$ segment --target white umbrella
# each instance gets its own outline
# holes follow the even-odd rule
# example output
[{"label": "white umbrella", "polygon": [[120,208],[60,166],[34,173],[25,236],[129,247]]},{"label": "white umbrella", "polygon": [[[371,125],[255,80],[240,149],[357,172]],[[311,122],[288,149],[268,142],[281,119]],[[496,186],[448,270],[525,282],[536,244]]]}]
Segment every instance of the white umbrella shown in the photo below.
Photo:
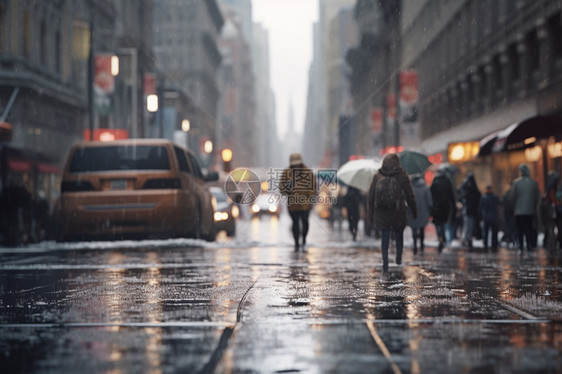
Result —
[{"label": "white umbrella", "polygon": [[359,159],[355,160],[349,161],[340,167],[337,172],[337,178],[345,184],[349,186],[355,187],[365,192],[368,191],[373,177],[376,172],[381,166],[381,161],[374,159]]}]

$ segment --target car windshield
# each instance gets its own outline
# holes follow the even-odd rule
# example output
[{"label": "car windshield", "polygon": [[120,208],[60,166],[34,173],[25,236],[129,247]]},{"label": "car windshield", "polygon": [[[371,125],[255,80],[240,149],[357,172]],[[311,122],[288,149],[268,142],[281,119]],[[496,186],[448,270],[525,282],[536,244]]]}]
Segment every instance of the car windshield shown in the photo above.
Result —
[{"label": "car windshield", "polygon": [[71,173],[126,170],[170,170],[170,165],[168,155],[165,147],[161,146],[146,146],[122,145],[120,146],[86,147],[78,149],[74,152],[69,169]]}]

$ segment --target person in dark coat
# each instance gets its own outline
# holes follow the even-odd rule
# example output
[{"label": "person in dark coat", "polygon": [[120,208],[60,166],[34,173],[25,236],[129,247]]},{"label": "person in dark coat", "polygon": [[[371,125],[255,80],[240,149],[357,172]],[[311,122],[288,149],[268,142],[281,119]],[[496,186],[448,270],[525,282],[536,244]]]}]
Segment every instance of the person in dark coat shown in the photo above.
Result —
[{"label": "person in dark coat", "polygon": [[498,210],[500,203],[500,199],[493,191],[491,186],[487,186],[485,195],[480,200],[479,208],[483,223],[483,231],[484,249],[488,250],[488,237],[490,230],[492,235],[491,240],[491,246],[493,251],[497,250],[498,244]]},{"label": "person in dark coat", "polygon": [[524,238],[527,244],[527,250],[532,251],[534,247],[534,230],[533,225],[538,205],[540,198],[540,194],[537,182],[530,177],[530,171],[528,166],[524,163],[519,165],[520,176],[512,184],[510,198],[513,202],[518,238],[518,245],[520,250],[524,249]]},{"label": "person in dark coat", "polygon": [[355,241],[357,236],[357,231],[360,214],[361,193],[357,188],[349,186],[344,199],[344,204],[346,208],[347,212],[347,221],[348,219],[350,233],[352,234],[353,241]]},{"label": "person in dark coat", "polygon": [[441,252],[444,246],[445,240],[445,225],[451,222],[456,212],[455,192],[452,184],[449,178],[444,171],[438,169],[431,184],[430,191],[432,196],[433,204],[432,212],[433,222],[436,228],[439,243],[438,248],[439,252]]},{"label": "person in dark coat", "polygon": [[[368,212],[376,229],[381,230],[381,245],[383,261],[383,270],[388,271],[388,250],[391,233],[394,233],[396,242],[396,263],[401,265],[403,246],[403,232],[407,222],[406,211],[409,208],[414,218],[417,218],[417,211],[415,197],[409,177],[401,166],[399,158],[397,154],[387,154],[383,159],[381,168],[377,171],[372,180],[368,194]],[[392,200],[394,204],[390,207],[381,205],[381,200]],[[397,186],[395,190],[383,190],[382,187],[392,185]]]},{"label": "person in dark coat", "polygon": [[[556,246],[557,241],[562,247],[562,238],[561,221],[562,215],[557,213],[562,207],[562,203],[557,199],[558,186],[560,179],[560,175],[554,171],[550,171],[547,177],[546,188],[546,193],[541,204],[543,208],[542,211],[542,218],[546,228],[544,239],[544,246],[553,250]],[[555,226],[558,230],[557,238],[555,235]]]},{"label": "person in dark coat", "polygon": [[414,254],[417,254],[417,243],[419,238],[421,252],[424,252],[424,231],[430,217],[433,204],[433,201],[430,190],[422,176],[418,174],[412,176],[412,184],[417,206],[417,218],[413,218],[410,213],[408,216],[408,226],[410,226],[412,230],[413,242],[413,248]]},{"label": "person in dark coat", "polygon": [[481,194],[476,183],[474,176],[471,172],[469,172],[460,187],[460,192],[463,204],[463,243],[471,249],[473,245],[472,241],[475,235],[476,225],[480,223],[478,218]]}]

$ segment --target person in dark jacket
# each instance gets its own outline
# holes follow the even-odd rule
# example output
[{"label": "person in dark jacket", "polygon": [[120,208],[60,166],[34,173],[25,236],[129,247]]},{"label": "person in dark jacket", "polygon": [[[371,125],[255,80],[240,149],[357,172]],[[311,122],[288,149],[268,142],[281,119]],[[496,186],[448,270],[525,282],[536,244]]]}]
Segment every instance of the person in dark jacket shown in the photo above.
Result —
[{"label": "person in dark jacket", "polygon": [[[556,246],[557,241],[562,245],[561,214],[557,213],[562,207],[562,203],[557,199],[558,186],[560,179],[560,175],[554,171],[550,171],[547,177],[546,188],[546,192],[541,205],[543,207],[542,212],[542,218],[546,228],[544,239],[544,246],[553,250]],[[558,230],[557,238],[555,235],[555,226]]]},{"label": "person in dark jacket", "polygon": [[414,254],[417,254],[417,243],[419,238],[420,249],[422,253],[424,250],[424,234],[425,228],[430,218],[433,202],[430,190],[421,174],[417,174],[412,177],[412,185],[415,197],[416,198],[417,210],[418,216],[414,219],[409,213],[408,220],[408,226],[410,226],[412,230],[413,242],[413,250]]},{"label": "person in dark jacket", "polygon": [[[368,198],[368,212],[376,229],[381,230],[381,245],[383,261],[383,270],[388,271],[388,250],[391,233],[394,233],[396,242],[396,263],[401,265],[403,246],[403,232],[407,222],[406,211],[408,208],[416,219],[417,215],[415,196],[408,176],[401,166],[399,158],[397,154],[387,154],[383,159],[381,168],[376,173],[373,178],[369,189]],[[381,206],[380,202],[388,199],[394,202],[393,207]],[[392,185],[397,186],[395,190],[383,190],[382,187]]]},{"label": "person in dark jacket", "polygon": [[496,251],[498,246],[498,208],[500,204],[500,199],[493,191],[491,186],[487,186],[485,195],[480,200],[479,208],[483,223],[483,231],[484,249],[488,250],[488,238],[490,230],[492,235],[491,240],[491,246],[493,251]]},{"label": "person in dark jacket", "polygon": [[456,212],[456,207],[455,194],[452,183],[444,171],[438,169],[430,187],[433,203],[432,212],[433,222],[436,228],[439,243],[438,248],[439,252],[441,252],[445,243],[445,225],[451,222]]},{"label": "person in dark jacket", "polygon": [[527,250],[532,252],[535,242],[533,237],[534,233],[533,225],[540,197],[540,194],[537,182],[530,177],[530,171],[528,166],[524,163],[519,165],[520,176],[512,184],[510,198],[513,202],[518,238],[518,245],[520,250],[524,249],[524,238],[527,244]]},{"label": "person in dark jacket", "polygon": [[473,245],[472,241],[475,235],[476,225],[480,222],[477,218],[479,213],[478,211],[480,202],[481,194],[478,188],[473,174],[469,172],[460,187],[460,192],[463,204],[463,243],[471,249]]},{"label": "person in dark jacket", "polygon": [[357,231],[359,219],[360,212],[361,194],[357,188],[349,186],[344,199],[344,204],[346,208],[347,212],[347,221],[348,219],[350,233],[352,234],[353,241],[355,241],[357,236]]}]

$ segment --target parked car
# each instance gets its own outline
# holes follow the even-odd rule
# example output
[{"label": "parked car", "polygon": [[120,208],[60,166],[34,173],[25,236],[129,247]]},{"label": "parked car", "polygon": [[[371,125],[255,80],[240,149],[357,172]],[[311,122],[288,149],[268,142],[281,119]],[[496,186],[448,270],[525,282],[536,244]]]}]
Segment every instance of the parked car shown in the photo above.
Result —
[{"label": "parked car", "polygon": [[217,173],[204,177],[194,153],[164,139],[129,139],[110,142],[82,142],[73,146],[68,155],[61,184],[60,213],[60,236],[62,240],[102,237],[120,238],[131,237],[186,237],[203,238],[210,241],[215,240],[214,215],[212,203],[212,195],[205,181],[218,179]]},{"label": "parked car", "polygon": [[251,210],[252,216],[260,216],[265,214],[268,215],[273,215],[279,217],[280,213],[280,206],[279,195],[272,193],[266,193],[262,192],[256,199],[251,206]]},{"label": "parked car", "polygon": [[215,200],[215,211],[214,215],[215,227],[217,232],[224,230],[229,237],[235,235],[236,227],[236,220],[239,214],[239,208],[229,198],[223,188],[219,187],[212,187],[210,188]]}]

